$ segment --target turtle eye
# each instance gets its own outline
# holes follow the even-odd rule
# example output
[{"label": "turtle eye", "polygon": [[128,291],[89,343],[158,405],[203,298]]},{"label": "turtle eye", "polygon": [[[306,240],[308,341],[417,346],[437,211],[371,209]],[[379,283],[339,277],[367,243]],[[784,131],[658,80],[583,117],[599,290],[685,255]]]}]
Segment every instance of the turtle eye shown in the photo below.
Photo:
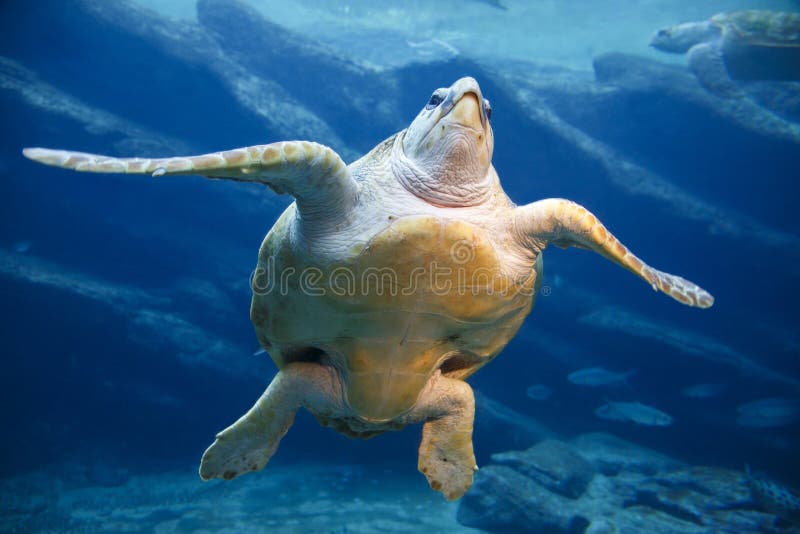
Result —
[{"label": "turtle eye", "polygon": [[484,105],[486,118],[491,121],[492,109],[491,105],[488,99],[484,99]]},{"label": "turtle eye", "polygon": [[445,89],[437,89],[432,95],[426,106],[427,110],[433,109],[443,102],[445,98]]},{"label": "turtle eye", "polygon": [[662,29],[658,31],[657,34],[659,37],[665,37],[669,35],[669,34],[668,30],[664,29]]}]

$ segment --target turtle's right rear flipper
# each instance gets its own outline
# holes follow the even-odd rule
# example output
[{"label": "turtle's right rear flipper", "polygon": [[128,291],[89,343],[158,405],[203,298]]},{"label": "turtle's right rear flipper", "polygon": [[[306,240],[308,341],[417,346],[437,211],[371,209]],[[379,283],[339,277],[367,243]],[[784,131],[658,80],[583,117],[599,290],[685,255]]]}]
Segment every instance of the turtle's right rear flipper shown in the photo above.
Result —
[{"label": "turtle's right rear flipper", "polygon": [[262,469],[276,451],[280,441],[292,425],[296,411],[302,406],[317,414],[322,413],[335,414],[341,411],[342,388],[336,372],[332,367],[306,362],[295,362],[285,366],[278,373],[253,407],[235,423],[218,434],[215,441],[204,453],[199,472],[203,480],[218,478],[228,480],[246,473]]},{"label": "turtle's right rear flipper", "polygon": [[261,470],[276,451],[280,441],[292,425],[297,406],[285,402],[280,372],[254,406],[243,416],[233,424],[216,435],[215,441],[205,452],[202,458],[199,473],[203,480],[218,478],[229,480],[246,473]]}]

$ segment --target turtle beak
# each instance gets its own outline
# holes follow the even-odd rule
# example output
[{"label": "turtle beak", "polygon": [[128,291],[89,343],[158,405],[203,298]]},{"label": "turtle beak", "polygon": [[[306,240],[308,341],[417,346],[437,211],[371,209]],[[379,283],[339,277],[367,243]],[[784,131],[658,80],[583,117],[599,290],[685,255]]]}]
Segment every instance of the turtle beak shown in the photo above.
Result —
[{"label": "turtle beak", "polygon": [[451,87],[447,97],[442,104],[442,117],[449,115],[452,122],[477,130],[485,130],[488,120],[486,116],[484,100],[477,82],[474,78],[465,77],[456,81]]},{"label": "turtle beak", "polygon": [[480,102],[480,96],[472,92],[463,94],[450,113],[453,120],[458,123],[472,128],[477,130],[483,128],[484,124],[484,118],[481,110],[482,106]]}]

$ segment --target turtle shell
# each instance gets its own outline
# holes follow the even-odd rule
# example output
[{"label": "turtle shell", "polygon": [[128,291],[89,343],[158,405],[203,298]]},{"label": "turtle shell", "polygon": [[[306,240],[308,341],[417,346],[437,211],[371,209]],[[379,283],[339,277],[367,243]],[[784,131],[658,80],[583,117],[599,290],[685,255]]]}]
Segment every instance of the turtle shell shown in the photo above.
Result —
[{"label": "turtle shell", "polygon": [[711,20],[723,29],[723,33],[726,39],[741,45],[764,47],[785,47],[800,48],[800,13],[749,10],[715,15]]},{"label": "turtle shell", "polygon": [[290,246],[287,231],[289,225],[279,222],[262,245],[250,313],[260,341],[280,368],[292,361],[324,359],[336,366],[343,378],[348,403],[358,416],[367,421],[388,421],[411,409],[432,373],[439,369],[450,377],[465,378],[496,356],[517,331],[531,308],[541,277],[541,263],[523,279],[514,279],[505,269],[486,230],[464,221],[428,216],[397,218],[365,245],[354,247],[337,262],[315,261],[315,256]]}]

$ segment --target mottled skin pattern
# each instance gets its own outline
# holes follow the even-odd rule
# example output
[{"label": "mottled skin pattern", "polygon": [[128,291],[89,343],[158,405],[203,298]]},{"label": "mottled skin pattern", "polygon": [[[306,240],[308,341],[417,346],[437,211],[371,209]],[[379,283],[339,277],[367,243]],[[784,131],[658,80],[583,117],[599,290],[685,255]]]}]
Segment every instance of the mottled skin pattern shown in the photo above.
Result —
[{"label": "mottled skin pattern", "polygon": [[155,159],[123,159],[47,149],[25,149],[25,156],[43,163],[82,171],[150,173],[155,176],[185,174],[257,182],[295,198],[263,241],[254,278],[251,316],[259,340],[280,370],[251,410],[218,435],[201,460],[200,477],[229,479],[264,467],[302,406],[324,424],[348,436],[365,438],[416,423],[423,424],[418,466],[434,489],[455,500],[469,488],[476,468],[472,445],[474,397],[465,379],[498,355],[530,312],[542,275],[541,251],[549,244],[588,248],[623,266],[657,289],[685,304],[704,308],[712,305],[713,297],[689,281],[651,268],[630,252],[587,209],[564,199],[549,199],[518,207],[504,194],[491,161],[493,142],[489,106],[473,78],[461,78],[449,88],[438,89],[409,128],[384,141],[364,157],[348,166],[330,149],[310,142],[284,142],[194,157]]},{"label": "mottled skin pattern", "polygon": [[682,54],[687,52],[689,67],[701,84],[714,94],[723,97],[742,96],[742,92],[730,79],[800,80],[800,13],[748,10],[717,14],[706,21],[683,23],[658,30],[651,38],[650,45],[662,51]]},{"label": "mottled skin pattern", "polygon": [[791,488],[761,476],[757,476],[752,473],[750,467],[745,465],[745,479],[751,494],[752,501],[760,509],[773,514],[783,519],[796,523],[800,520],[800,494]]}]

